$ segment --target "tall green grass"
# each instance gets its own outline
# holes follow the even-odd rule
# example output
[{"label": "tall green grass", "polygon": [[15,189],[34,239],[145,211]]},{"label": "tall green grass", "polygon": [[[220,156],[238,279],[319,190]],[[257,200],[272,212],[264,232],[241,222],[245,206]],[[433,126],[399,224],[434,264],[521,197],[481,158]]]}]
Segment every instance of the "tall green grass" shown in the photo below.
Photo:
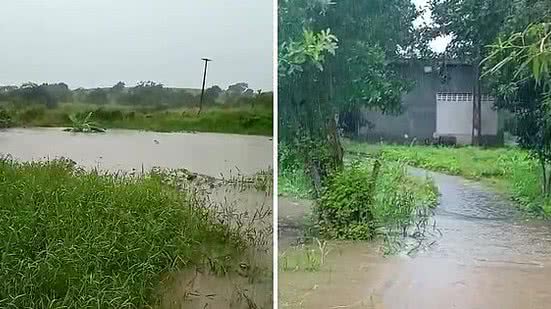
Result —
[{"label": "tall green grass", "polygon": [[304,166],[296,151],[291,146],[284,143],[279,143],[278,148],[278,165],[279,169],[278,176],[278,194],[282,196],[289,196],[297,198],[312,198],[313,186],[304,169]]},{"label": "tall green grass", "polygon": [[486,181],[510,194],[513,199],[517,201],[522,209],[530,213],[547,216],[551,216],[551,201],[543,198],[541,192],[541,171],[536,160],[533,159],[527,151],[514,147],[488,149],[472,147],[460,147],[456,148],[425,146],[413,146],[377,145],[358,143],[348,143],[346,147],[348,151],[373,155],[377,154],[386,161],[397,161],[412,166],[453,175],[458,175],[469,179]]},{"label": "tall green grass", "polygon": [[255,107],[237,105],[208,107],[197,117],[197,109],[177,109],[133,107],[113,105],[99,106],[80,104],[61,104],[58,108],[48,109],[41,106],[17,107],[3,107],[9,113],[12,119],[12,126],[60,127],[71,126],[70,115],[85,115],[92,111],[92,116],[90,120],[96,122],[99,126],[107,128],[135,129],[165,132],[192,131],[260,135],[272,135],[273,121],[273,115],[271,106],[260,105]]},{"label": "tall green grass", "polygon": [[203,264],[206,260],[217,269],[228,269],[237,261],[245,245],[227,227],[218,223],[201,207],[196,207],[181,193],[164,185],[155,175],[132,179],[76,170],[71,164],[65,161],[56,161],[44,163],[17,163],[8,159],[0,159],[0,308],[142,308],[155,305],[163,276],[179,270]]},{"label": "tall green grass", "polygon": [[423,220],[427,220],[431,215],[430,209],[436,206],[438,192],[430,179],[419,179],[408,175],[405,167],[401,164],[385,161],[379,161],[379,168],[375,167],[375,161],[366,159],[348,164],[342,171],[337,172],[331,176],[316,204],[316,211],[321,234],[326,238],[333,239],[369,240],[381,235],[395,235],[408,236],[408,230]]}]

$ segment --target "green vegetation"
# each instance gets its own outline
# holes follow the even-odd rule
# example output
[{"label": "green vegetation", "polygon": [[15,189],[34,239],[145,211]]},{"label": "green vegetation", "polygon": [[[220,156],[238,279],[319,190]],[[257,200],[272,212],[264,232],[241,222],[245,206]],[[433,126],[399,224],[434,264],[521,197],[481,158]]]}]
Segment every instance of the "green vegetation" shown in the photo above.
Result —
[{"label": "green vegetation", "polygon": [[198,116],[198,108],[200,92],[194,89],[168,88],[161,84],[149,81],[139,83],[133,87],[126,87],[122,81],[110,88],[80,89],[71,90],[65,83],[39,85],[30,83],[19,86],[0,86],[0,127],[71,127],[79,131],[86,131],[92,127],[78,125],[84,120],[96,123],[96,127],[147,130],[166,132],[192,131],[262,135],[272,135],[273,111],[273,96],[271,92],[250,89],[247,83],[237,83],[224,90],[217,86],[206,89],[204,100],[204,111]]},{"label": "green vegetation", "polygon": [[309,232],[324,239],[359,240],[369,240],[382,235],[387,236],[399,234],[407,237],[407,230],[415,224],[427,219],[430,215],[430,209],[436,205],[438,191],[430,179],[419,179],[408,175],[403,163],[397,163],[389,158],[383,157],[379,160],[375,160],[365,157],[360,161],[353,161],[347,160],[343,169],[336,171],[328,176],[318,196],[316,196],[313,183],[307,176],[301,164],[300,156],[288,146],[280,145],[279,150],[279,175],[278,182],[279,194],[291,196],[297,198],[314,198],[316,202],[313,226]]},{"label": "green vegetation", "polygon": [[84,116],[84,117],[80,115],[76,114],[70,115],[69,118],[72,127],[65,130],[72,132],[81,132],[85,133],[100,132],[105,132],[105,130],[94,123],[90,121],[90,120],[94,112],[90,112]]},{"label": "green vegetation", "polygon": [[143,308],[158,304],[158,293],[163,277],[176,271],[206,264],[217,274],[228,272],[239,263],[246,244],[234,231],[216,219],[203,207],[193,204],[186,194],[164,185],[157,174],[130,178],[83,171],[75,168],[71,162],[62,160],[43,163],[19,163],[5,158],[0,160],[0,233],[2,237],[0,244],[0,281],[0,308]]},{"label": "green vegetation", "polygon": [[[295,1],[279,1],[279,47],[278,62],[279,84],[279,140],[296,149],[302,155],[302,162],[308,178],[312,179],[316,195],[328,176],[336,169],[341,169],[343,162],[342,150],[337,131],[336,114],[340,115],[339,121],[356,128],[360,108],[379,109],[388,113],[401,111],[401,94],[409,88],[410,82],[396,71],[391,63],[404,57],[413,47],[416,30],[410,26],[419,15],[413,3],[407,0],[390,1],[311,1],[307,0]],[[291,189],[298,184],[284,184]]]},{"label": "green vegetation", "polygon": [[327,247],[328,243],[325,241],[321,241],[316,238],[315,240],[316,246],[307,246],[300,248],[291,248],[280,254],[279,258],[280,262],[279,266],[282,271],[303,271],[312,272],[319,271],[325,263],[327,256],[331,250]]},{"label": "green vegetation", "polygon": [[400,162],[412,166],[459,176],[475,180],[485,180],[510,194],[513,199],[519,203],[523,210],[533,214],[547,216],[551,215],[551,200],[541,195],[542,182],[541,173],[538,161],[527,151],[517,148],[506,148],[486,149],[471,147],[450,148],[444,147],[410,146],[372,145],[360,143],[350,143],[346,148],[352,152],[378,156],[387,161]]},{"label": "green vegetation", "polygon": [[278,148],[278,164],[279,168],[278,183],[278,194],[282,196],[290,196],[298,198],[311,198],[313,193],[312,181],[308,177],[304,169],[304,165],[300,164],[300,160],[298,155],[294,149],[286,144],[282,143],[279,143]]},{"label": "green vegetation", "polygon": [[531,151],[538,160],[542,175],[542,195],[551,199],[551,119],[550,115],[551,109],[551,23],[540,23],[528,26],[523,32],[514,33],[504,40],[500,38],[496,44],[491,46],[491,55],[485,59],[486,74],[491,77],[494,88],[498,90],[499,100],[498,107],[511,113],[515,124],[512,128],[520,146]]},{"label": "green vegetation", "polygon": [[7,128],[11,126],[12,124],[11,116],[5,111],[0,109],[0,128]]},{"label": "green vegetation", "polygon": [[272,135],[273,121],[271,101],[270,104],[259,104],[253,107],[246,105],[216,106],[207,107],[200,116],[196,116],[196,110],[192,108],[181,108],[167,109],[155,107],[149,108],[112,105],[99,107],[95,105],[67,103],[51,109],[36,105],[21,107],[10,105],[3,111],[12,118],[11,126],[20,127],[74,127],[70,117],[74,115],[79,119],[85,119],[89,113],[93,113],[88,121],[93,122],[98,126],[104,128],[113,128],[147,130],[164,132],[194,131],[262,135]]},{"label": "green vegetation", "polygon": [[426,220],[430,215],[430,208],[436,206],[437,196],[437,191],[430,180],[417,179],[408,175],[403,165],[390,162],[375,160],[356,162],[346,166],[343,170],[332,175],[320,197],[316,206],[317,222],[321,236],[327,239],[358,240],[368,240],[382,234],[400,234],[408,237],[408,229],[420,220]]}]

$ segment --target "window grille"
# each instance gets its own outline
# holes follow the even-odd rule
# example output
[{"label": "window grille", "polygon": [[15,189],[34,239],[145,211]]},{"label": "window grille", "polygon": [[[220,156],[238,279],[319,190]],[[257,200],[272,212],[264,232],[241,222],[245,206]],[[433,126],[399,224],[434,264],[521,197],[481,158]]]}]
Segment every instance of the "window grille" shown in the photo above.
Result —
[{"label": "window grille", "polygon": [[[437,93],[437,101],[454,102],[471,102],[473,101],[473,97],[472,93],[448,93],[440,92],[442,93]],[[494,101],[494,98],[492,96],[483,94],[480,99],[483,101]]]}]

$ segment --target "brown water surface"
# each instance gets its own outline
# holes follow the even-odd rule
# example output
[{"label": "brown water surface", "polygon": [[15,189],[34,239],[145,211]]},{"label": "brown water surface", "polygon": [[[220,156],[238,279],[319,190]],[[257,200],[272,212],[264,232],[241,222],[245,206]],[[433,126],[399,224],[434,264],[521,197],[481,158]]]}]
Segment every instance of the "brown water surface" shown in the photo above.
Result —
[{"label": "brown water surface", "polygon": [[73,133],[65,132],[60,128],[34,128],[32,129],[18,129],[0,130],[0,154],[9,154],[18,159],[27,161],[61,157],[67,157],[75,161],[80,165],[87,168],[98,168],[111,171],[116,171],[149,170],[153,167],[172,168],[185,168],[194,172],[219,178],[221,173],[225,175],[238,173],[251,174],[272,167],[272,141],[269,137],[208,133],[163,133],[129,130],[109,130],[105,133]]},{"label": "brown water surface", "polygon": [[[429,173],[437,185],[442,195],[434,219],[440,232],[427,241],[430,245],[412,257],[401,255],[383,258],[377,245],[365,243],[329,243],[330,252],[325,263],[319,271],[280,271],[280,307],[285,308],[416,308],[424,309],[468,308],[551,308],[551,227],[547,222],[525,219],[510,201],[479,183],[436,173]],[[280,221],[287,222],[284,226],[298,226],[309,212],[310,202],[302,203],[280,197]],[[299,236],[298,229],[288,228],[279,232],[280,236],[295,237]],[[423,176],[426,172],[412,169],[413,174]],[[283,246],[294,243],[293,238],[282,242]],[[282,246],[282,251],[291,249]],[[284,211],[293,207],[292,211]]]}]

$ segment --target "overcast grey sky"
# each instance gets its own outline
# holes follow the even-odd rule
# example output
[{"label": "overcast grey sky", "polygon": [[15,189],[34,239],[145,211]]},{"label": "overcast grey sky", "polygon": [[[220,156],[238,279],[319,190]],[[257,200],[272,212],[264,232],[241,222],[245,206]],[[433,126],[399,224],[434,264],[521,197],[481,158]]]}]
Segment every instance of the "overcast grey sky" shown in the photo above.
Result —
[{"label": "overcast grey sky", "polygon": [[211,0],[1,0],[0,13],[0,84],[20,84],[27,81],[42,82],[67,82],[71,88],[84,87],[111,86],[120,80],[132,85],[141,80],[153,80],[169,86],[201,88],[203,64],[201,58],[206,56],[215,59],[209,65],[208,85],[218,84],[224,89],[231,83],[243,81],[249,83],[251,88],[272,89],[272,48],[272,0],[243,0],[233,1]]}]

